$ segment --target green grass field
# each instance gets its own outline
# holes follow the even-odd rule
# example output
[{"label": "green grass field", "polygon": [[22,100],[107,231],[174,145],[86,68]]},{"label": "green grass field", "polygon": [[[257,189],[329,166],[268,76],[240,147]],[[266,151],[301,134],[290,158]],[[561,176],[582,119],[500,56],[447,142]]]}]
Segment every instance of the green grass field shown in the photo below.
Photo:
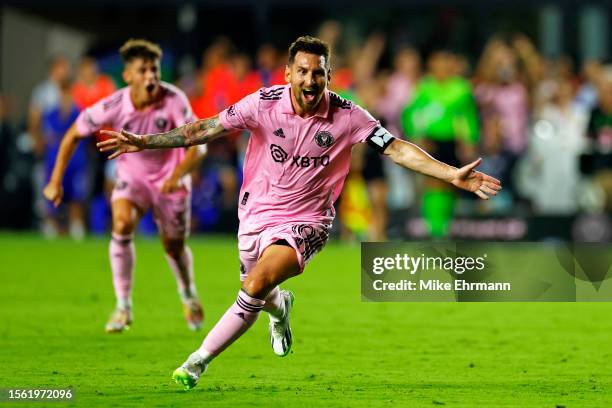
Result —
[{"label": "green grass field", "polygon": [[[169,379],[173,370],[193,351],[226,308],[234,301],[239,286],[237,252],[233,237],[192,238],[199,291],[208,314],[203,333],[189,332],[184,323],[174,281],[157,240],[137,239],[137,260],[134,298],[136,322],[129,332],[118,335],[105,335],[103,327],[114,305],[106,239],[91,239],[81,244],[65,240],[47,242],[33,235],[12,235],[0,234],[0,388],[73,388],[76,395],[74,405],[85,407],[109,406],[184,407],[197,406],[258,407],[438,407],[612,407],[612,380],[612,303],[467,303],[361,303],[359,284],[359,247],[332,243],[313,261],[304,274],[285,285],[296,293],[293,321],[294,352],[283,359],[272,354],[268,338],[266,316],[211,365],[197,388],[186,393]],[[64,406],[60,403],[16,404],[20,406]]]}]

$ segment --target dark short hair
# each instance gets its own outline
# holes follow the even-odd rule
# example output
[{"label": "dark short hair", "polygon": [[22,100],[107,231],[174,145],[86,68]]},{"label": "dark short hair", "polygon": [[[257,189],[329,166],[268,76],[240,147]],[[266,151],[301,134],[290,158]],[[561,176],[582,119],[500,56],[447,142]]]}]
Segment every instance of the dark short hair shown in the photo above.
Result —
[{"label": "dark short hair", "polygon": [[159,45],[143,39],[130,39],[118,50],[124,63],[128,63],[137,58],[141,58],[145,60],[152,60],[161,59],[162,55],[162,51]]},{"label": "dark short hair", "polygon": [[325,57],[326,65],[328,69],[330,65],[330,52],[329,45],[325,42],[315,37],[309,36],[301,36],[290,45],[288,52],[288,62],[290,66],[294,62],[296,54],[300,51]]}]

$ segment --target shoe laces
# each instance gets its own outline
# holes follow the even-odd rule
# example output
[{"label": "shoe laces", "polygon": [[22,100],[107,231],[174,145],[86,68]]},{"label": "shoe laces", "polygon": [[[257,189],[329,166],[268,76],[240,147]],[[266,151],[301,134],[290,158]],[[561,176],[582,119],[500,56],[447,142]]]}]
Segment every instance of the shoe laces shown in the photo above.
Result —
[{"label": "shoe laces", "polygon": [[270,322],[271,330],[273,335],[277,337],[284,337],[286,328],[286,321],[284,318],[283,320],[275,322]]},{"label": "shoe laces", "polygon": [[[206,368],[206,365],[203,360],[193,353],[189,357],[183,365],[183,369],[184,367],[188,372],[193,373],[198,376],[204,372]],[[194,369],[199,371],[194,372]]]}]

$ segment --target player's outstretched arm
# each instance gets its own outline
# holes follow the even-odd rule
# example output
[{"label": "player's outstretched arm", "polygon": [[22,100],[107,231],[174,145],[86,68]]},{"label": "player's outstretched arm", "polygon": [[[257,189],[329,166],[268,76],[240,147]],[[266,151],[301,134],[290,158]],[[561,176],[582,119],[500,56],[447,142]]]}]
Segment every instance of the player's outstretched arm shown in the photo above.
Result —
[{"label": "player's outstretched arm", "polygon": [[76,123],[74,123],[68,130],[62,139],[53,170],[49,181],[43,190],[43,194],[46,199],[52,202],[55,207],[57,207],[61,204],[63,196],[62,182],[64,174],[69,162],[73,155],[82,137],[77,130]]},{"label": "player's outstretched arm", "polygon": [[453,167],[437,160],[432,157],[419,147],[409,142],[402,140],[396,139],[385,149],[384,154],[388,156],[396,163],[404,167],[442,180],[452,184],[459,188],[472,192],[482,199],[489,199],[490,196],[495,196],[501,188],[500,181],[488,175],[474,170],[481,162],[480,158],[465,166],[460,168]]},{"label": "player's outstretched arm", "polygon": [[97,146],[101,152],[110,151],[114,152],[108,158],[113,159],[122,154],[136,152],[146,149],[155,149],[164,148],[185,147],[208,143],[213,140],[226,135],[230,133],[220,124],[218,116],[213,117],[192,122],[164,133],[141,135],[137,135],[124,130],[120,132],[108,131],[100,131],[111,138],[103,142],[98,143]]}]

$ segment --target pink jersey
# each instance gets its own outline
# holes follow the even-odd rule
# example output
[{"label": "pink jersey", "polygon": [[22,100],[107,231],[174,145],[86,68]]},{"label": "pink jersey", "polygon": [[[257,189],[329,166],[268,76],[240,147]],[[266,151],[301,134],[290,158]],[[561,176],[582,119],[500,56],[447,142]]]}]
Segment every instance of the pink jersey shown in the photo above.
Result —
[{"label": "pink jersey", "polygon": [[[78,133],[82,135],[88,135],[106,126],[118,131],[122,128],[137,134],[162,133],[183,125],[194,120],[191,107],[185,95],[181,90],[170,84],[161,82],[163,96],[156,104],[152,105],[141,111],[137,111],[134,107],[130,95],[130,88],[126,87],[119,90],[86,109],[77,118],[76,125]],[[123,155],[118,158],[117,168],[119,177],[123,174],[144,178],[155,186],[159,188],[185,156],[185,149],[156,149]],[[186,184],[189,188],[190,184],[186,179]]]},{"label": "pink jersey", "polygon": [[244,129],[252,131],[244,163],[244,178],[239,199],[240,233],[260,231],[265,228],[288,223],[331,223],[335,214],[333,203],[339,196],[350,167],[352,146],[380,134],[379,123],[365,110],[330,91],[326,91],[316,114],[306,119],[295,114],[291,102],[290,85],[260,89],[219,114],[221,125],[227,129]]}]

